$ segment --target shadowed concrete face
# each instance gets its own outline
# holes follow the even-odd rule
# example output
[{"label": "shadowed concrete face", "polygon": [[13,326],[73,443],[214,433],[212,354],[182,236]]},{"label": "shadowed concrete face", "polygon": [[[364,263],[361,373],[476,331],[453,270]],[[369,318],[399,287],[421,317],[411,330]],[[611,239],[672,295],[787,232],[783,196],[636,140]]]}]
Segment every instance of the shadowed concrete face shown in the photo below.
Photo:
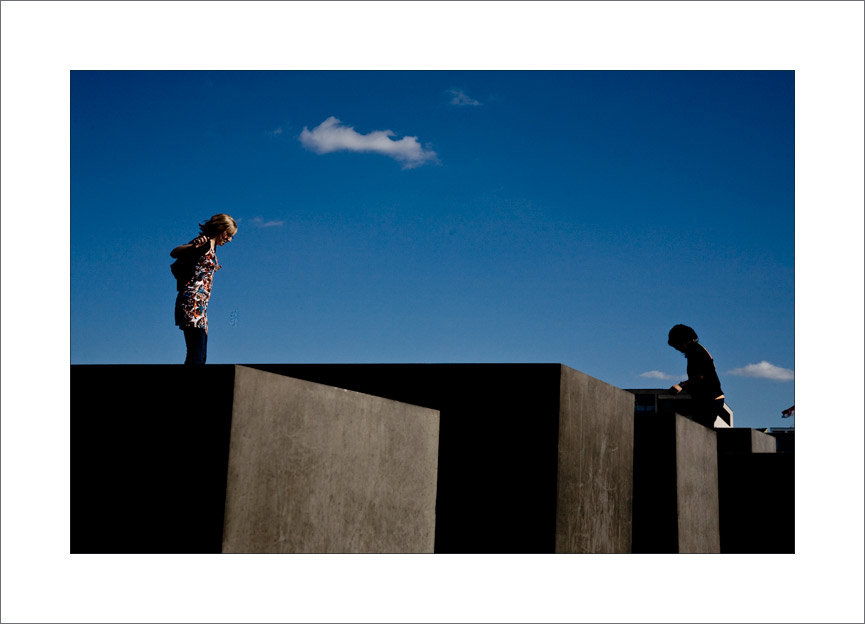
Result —
[{"label": "shadowed concrete face", "polygon": [[721,553],[795,553],[795,498],[794,453],[737,453],[719,454],[719,484],[721,540]]},{"label": "shadowed concrete face", "polygon": [[235,381],[223,544],[223,552],[272,553],[340,553],[367,552],[388,553],[433,552],[434,538],[439,415],[436,411],[407,404],[237,366]]},{"label": "shadowed concrete face", "polygon": [[180,365],[79,365],[71,367],[70,521],[71,553],[220,553],[221,547],[234,372],[234,366],[185,367]]}]

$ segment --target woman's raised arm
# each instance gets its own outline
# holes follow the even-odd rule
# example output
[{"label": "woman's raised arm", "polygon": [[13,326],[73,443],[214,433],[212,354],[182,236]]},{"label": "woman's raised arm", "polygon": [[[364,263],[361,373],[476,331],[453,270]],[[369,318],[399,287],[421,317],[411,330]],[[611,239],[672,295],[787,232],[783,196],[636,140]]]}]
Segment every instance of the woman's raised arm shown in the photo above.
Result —
[{"label": "woman's raised arm", "polygon": [[188,244],[180,245],[174,248],[170,253],[170,257],[177,258],[186,253],[207,243],[208,237],[201,234]]}]

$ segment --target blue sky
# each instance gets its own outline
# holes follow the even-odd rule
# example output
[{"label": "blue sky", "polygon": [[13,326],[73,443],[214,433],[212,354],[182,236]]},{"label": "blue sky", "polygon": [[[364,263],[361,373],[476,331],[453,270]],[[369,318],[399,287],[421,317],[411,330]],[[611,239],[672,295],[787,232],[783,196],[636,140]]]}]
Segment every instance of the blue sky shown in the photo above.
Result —
[{"label": "blue sky", "polygon": [[225,211],[240,221],[237,238],[222,249],[210,307],[209,363],[302,362],[560,362],[623,388],[666,387],[684,377],[685,359],[666,345],[666,333],[675,322],[693,326],[714,357],[738,427],[788,426],[780,411],[794,404],[794,73],[790,71],[72,71],[71,84],[71,363],[179,363],[185,355],[182,333],[173,325],[174,288],[168,251],[195,236],[198,222]]}]

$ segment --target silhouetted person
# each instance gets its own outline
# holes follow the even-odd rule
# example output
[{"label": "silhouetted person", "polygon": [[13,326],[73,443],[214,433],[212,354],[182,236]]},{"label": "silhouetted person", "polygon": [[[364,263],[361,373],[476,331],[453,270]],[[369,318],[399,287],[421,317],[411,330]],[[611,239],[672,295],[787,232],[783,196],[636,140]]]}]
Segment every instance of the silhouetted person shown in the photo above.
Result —
[{"label": "silhouetted person", "polygon": [[207,308],[210,297],[214,272],[220,268],[214,248],[230,242],[237,231],[236,221],[227,214],[216,214],[204,224],[199,224],[201,234],[187,244],[176,247],[169,254],[178,260],[170,266],[177,281],[177,289],[178,293],[175,304],[175,323],[184,333],[187,350],[185,365],[204,365],[206,360],[208,326],[207,319]]},{"label": "silhouetted person", "polygon": [[715,419],[719,416],[726,421],[727,413],[724,407],[725,399],[712,357],[706,349],[699,343],[697,333],[689,326],[678,324],[671,329],[668,336],[668,344],[685,355],[688,361],[687,366],[688,379],[671,387],[670,391],[675,394],[685,391],[692,396],[692,419],[710,428],[714,427]]}]

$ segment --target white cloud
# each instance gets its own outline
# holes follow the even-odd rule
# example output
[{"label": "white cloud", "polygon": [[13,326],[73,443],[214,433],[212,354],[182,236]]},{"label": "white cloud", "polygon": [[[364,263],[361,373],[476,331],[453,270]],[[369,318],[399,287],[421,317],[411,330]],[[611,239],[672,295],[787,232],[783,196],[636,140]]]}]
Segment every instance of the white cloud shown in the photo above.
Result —
[{"label": "white cloud", "polygon": [[266,221],[260,217],[256,217],[250,220],[250,222],[253,226],[261,228],[270,227],[276,227],[284,225],[284,220],[276,220]]},{"label": "white cloud", "polygon": [[642,373],[639,376],[644,378],[666,380],[677,379],[675,376],[656,370],[646,372]]},{"label": "white cloud", "polygon": [[481,106],[480,102],[470,97],[462,91],[454,89],[452,89],[448,92],[454,96],[450,103],[451,105],[458,106]]},{"label": "white cloud", "polygon": [[277,136],[282,135],[284,131],[282,127],[279,127],[274,130],[270,131],[265,131],[265,134],[269,136]]},{"label": "white cloud", "polygon": [[794,379],[794,371],[776,366],[766,361],[762,361],[757,364],[750,364],[744,367],[731,370],[729,374],[738,376],[760,378],[778,381],[790,381]]},{"label": "white cloud", "polygon": [[434,151],[423,148],[415,136],[407,136],[397,140],[391,139],[395,134],[392,130],[374,131],[364,135],[356,132],[353,127],[342,125],[339,119],[331,116],[311,131],[305,126],[299,137],[304,147],[318,154],[323,154],[340,151],[345,151],[383,154],[400,162],[403,169],[415,168],[428,162],[435,162],[437,158]]}]

